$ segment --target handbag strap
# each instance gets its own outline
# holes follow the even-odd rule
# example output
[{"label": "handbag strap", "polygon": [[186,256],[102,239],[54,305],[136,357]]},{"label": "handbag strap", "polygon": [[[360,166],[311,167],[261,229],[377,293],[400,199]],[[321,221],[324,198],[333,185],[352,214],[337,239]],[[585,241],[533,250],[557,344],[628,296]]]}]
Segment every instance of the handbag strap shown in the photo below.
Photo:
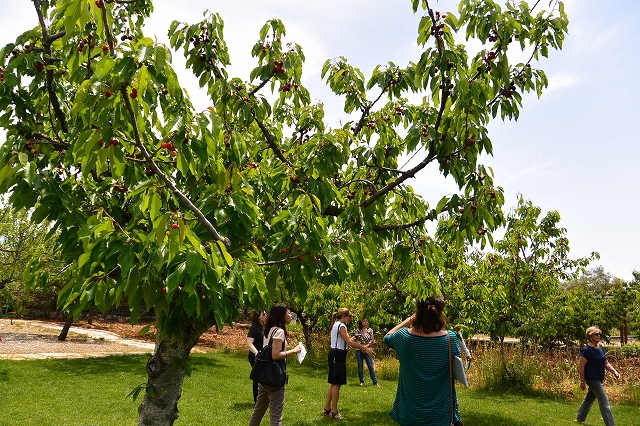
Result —
[{"label": "handbag strap", "polygon": [[[273,336],[277,330],[277,327],[272,327],[272,330],[271,330],[269,342],[267,346],[272,347],[273,340]],[[285,343],[283,340],[282,347],[282,351],[285,351]],[[286,357],[284,360],[285,364],[286,362]]]},{"label": "handbag strap", "polygon": [[454,425],[455,421],[454,409],[453,392],[453,386],[452,365],[452,361],[451,342],[449,332],[445,331],[446,333],[448,344],[449,375],[450,383],[450,389],[451,411],[451,425]]}]

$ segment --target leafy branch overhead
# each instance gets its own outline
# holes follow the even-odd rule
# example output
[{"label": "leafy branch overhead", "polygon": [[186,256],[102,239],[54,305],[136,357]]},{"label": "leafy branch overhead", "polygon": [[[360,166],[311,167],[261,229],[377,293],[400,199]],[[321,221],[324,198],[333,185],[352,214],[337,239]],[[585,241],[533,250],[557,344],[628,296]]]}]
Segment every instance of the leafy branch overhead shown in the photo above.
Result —
[{"label": "leafy branch overhead", "polygon": [[[314,99],[302,82],[305,50],[287,37],[283,22],[273,18],[260,29],[250,53],[256,65],[247,75],[232,76],[222,17],[208,11],[198,23],[173,22],[168,29],[169,46],[144,35],[143,26],[154,10],[151,0],[34,0],[34,27],[0,50],[0,124],[7,136],[0,150],[0,190],[15,210],[31,211],[32,222],[53,222],[50,233],[58,258],[59,280],[67,284],[59,292],[59,305],[77,315],[92,306],[104,311],[127,300],[134,323],[143,309],[153,309],[158,318],[159,340],[175,339],[176,345],[160,346],[148,368],[150,380],[171,363],[163,364],[170,347],[187,354],[198,335],[213,324],[221,326],[235,317],[239,306],[264,307],[278,295],[277,284],[305,299],[309,282],[332,283],[361,278],[387,283],[387,261],[378,256],[380,248],[390,249],[399,262],[429,273],[444,262],[445,252],[428,231],[428,223],[439,222],[446,241],[461,247],[467,242],[491,242],[491,231],[504,222],[502,189],[494,183],[492,170],[481,165],[479,158],[494,151],[486,128],[492,118],[518,119],[524,93],[542,91],[548,81],[535,62],[561,46],[568,26],[562,3],[552,0],[547,11],[509,0],[503,8],[492,2],[462,0],[456,12],[437,12],[432,1],[412,0],[413,10],[422,14],[416,38],[423,54],[405,65],[379,64],[368,76],[343,57],[328,59],[320,73],[333,93],[344,100],[345,124],[328,124],[323,103]],[[195,110],[171,63],[178,51],[212,102],[204,111]],[[425,175],[428,167],[456,181],[459,191],[425,200],[408,183]],[[51,265],[34,260],[24,275],[30,285],[41,282]],[[509,51],[524,50],[528,62],[511,64]],[[480,51],[469,52],[462,38],[479,40]],[[436,280],[425,280],[421,293],[436,291]]]}]

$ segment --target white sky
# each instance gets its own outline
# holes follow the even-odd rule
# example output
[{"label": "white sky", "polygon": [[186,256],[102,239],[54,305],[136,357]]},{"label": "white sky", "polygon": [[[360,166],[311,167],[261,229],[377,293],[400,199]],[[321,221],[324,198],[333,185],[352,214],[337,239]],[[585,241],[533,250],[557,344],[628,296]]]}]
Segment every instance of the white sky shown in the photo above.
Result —
[{"label": "white sky", "polygon": [[[554,51],[536,67],[546,70],[551,85],[539,100],[534,96],[526,97],[518,122],[494,122],[489,127],[495,157],[482,157],[481,162],[494,168],[496,184],[505,188],[506,211],[516,204],[519,192],[545,212],[558,209],[571,244],[571,256],[575,258],[597,251],[602,256],[591,267],[600,265],[614,276],[630,281],[633,270],[640,270],[640,225],[637,218],[640,207],[640,140],[640,3],[636,0],[613,0],[606,2],[591,0],[566,0],[564,6],[571,22],[562,52]],[[264,22],[272,18],[281,19],[287,28],[287,37],[282,41],[300,43],[307,58],[303,80],[313,97],[325,103],[326,117],[334,123],[350,119],[341,111],[341,104],[320,81],[321,66],[327,58],[344,56],[367,76],[375,65],[392,61],[401,66],[418,59],[420,51],[415,42],[420,15],[413,15],[410,0],[335,0],[311,1],[289,0],[186,1],[156,0],[154,13],[148,25],[147,33],[165,41],[169,23],[175,19],[192,23],[200,21],[204,10],[219,12],[225,22],[225,33],[233,64],[231,74],[246,80],[254,63],[249,53]],[[17,35],[37,23],[31,0],[15,0],[4,4],[0,21],[0,45],[14,41]],[[412,184],[432,204],[455,189],[453,183],[430,171],[420,175]],[[181,55],[174,54],[174,65],[197,107],[204,108],[210,103],[189,72],[182,72]],[[458,9],[456,0],[431,1],[432,6],[443,12]]]}]

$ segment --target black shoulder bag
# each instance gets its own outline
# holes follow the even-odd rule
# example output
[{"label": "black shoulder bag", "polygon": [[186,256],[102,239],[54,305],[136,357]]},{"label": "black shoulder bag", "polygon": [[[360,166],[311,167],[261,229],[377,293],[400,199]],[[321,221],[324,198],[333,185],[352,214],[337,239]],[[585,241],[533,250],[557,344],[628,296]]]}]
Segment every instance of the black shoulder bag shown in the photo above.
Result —
[{"label": "black shoulder bag", "polygon": [[[269,339],[269,343],[265,346],[256,354],[255,361],[249,378],[265,386],[278,389],[285,385],[287,381],[287,376],[284,364],[284,362],[278,361],[274,361],[272,358],[272,347],[274,330],[273,330]],[[284,350],[284,341],[283,346],[282,350]]]}]

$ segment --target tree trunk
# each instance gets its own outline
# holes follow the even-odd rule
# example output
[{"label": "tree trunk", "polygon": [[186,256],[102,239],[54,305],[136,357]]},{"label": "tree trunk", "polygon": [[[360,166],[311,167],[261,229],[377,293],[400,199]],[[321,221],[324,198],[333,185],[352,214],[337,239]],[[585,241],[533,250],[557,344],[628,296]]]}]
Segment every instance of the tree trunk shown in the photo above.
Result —
[{"label": "tree trunk", "polygon": [[73,316],[69,315],[66,320],[64,325],[58,337],[59,342],[60,341],[65,341],[68,334],[69,329],[73,322]]},{"label": "tree trunk", "polygon": [[[206,329],[197,329],[195,325],[183,326],[179,335],[166,335],[160,342],[157,338],[154,353],[147,363],[147,369],[148,379],[143,400],[138,409],[139,415],[138,426],[172,426],[178,417],[178,404],[181,394],[185,371],[185,366],[188,360],[191,349],[197,344],[199,338]],[[158,329],[158,337],[162,334]]]},{"label": "tree trunk", "polygon": [[620,329],[621,345],[627,344],[628,334],[627,313],[626,315],[626,311],[623,315],[623,323]]},{"label": "tree trunk", "polygon": [[312,337],[313,329],[316,323],[316,320],[303,313],[304,314],[298,315],[298,317],[303,329],[303,333],[305,340],[305,344],[308,350],[310,350],[312,346]]}]

